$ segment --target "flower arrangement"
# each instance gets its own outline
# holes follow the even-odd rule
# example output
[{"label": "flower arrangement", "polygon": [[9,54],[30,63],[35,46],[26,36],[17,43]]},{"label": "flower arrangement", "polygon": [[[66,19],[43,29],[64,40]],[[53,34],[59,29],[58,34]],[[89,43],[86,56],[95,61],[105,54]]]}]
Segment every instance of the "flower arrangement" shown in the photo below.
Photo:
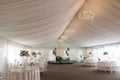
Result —
[{"label": "flower arrangement", "polygon": [[66,55],[69,56],[69,52],[67,51],[66,50]]},{"label": "flower arrangement", "polygon": [[57,48],[54,48],[53,53],[56,57],[57,52]]},{"label": "flower arrangement", "polygon": [[53,51],[53,54],[56,55],[56,51]]},{"label": "flower arrangement", "polygon": [[37,53],[35,52],[30,53],[32,54],[32,56],[36,57]]},{"label": "flower arrangement", "polygon": [[101,61],[100,57],[99,59],[98,57],[98,61]]},{"label": "flower arrangement", "polygon": [[20,55],[21,56],[23,57],[24,56],[28,57],[29,55],[30,57],[29,52],[30,51],[21,50]]},{"label": "flower arrangement", "polygon": [[40,51],[39,53],[38,51],[38,55],[41,55]]},{"label": "flower arrangement", "polygon": [[32,52],[31,54],[33,55],[37,55],[36,52]]},{"label": "flower arrangement", "polygon": [[89,52],[89,55],[92,55],[92,52]]},{"label": "flower arrangement", "polygon": [[66,53],[67,56],[69,56],[69,55],[70,51],[69,53],[70,49],[71,48],[67,48]]},{"label": "flower arrangement", "polygon": [[108,52],[104,52],[103,55],[108,55]]}]

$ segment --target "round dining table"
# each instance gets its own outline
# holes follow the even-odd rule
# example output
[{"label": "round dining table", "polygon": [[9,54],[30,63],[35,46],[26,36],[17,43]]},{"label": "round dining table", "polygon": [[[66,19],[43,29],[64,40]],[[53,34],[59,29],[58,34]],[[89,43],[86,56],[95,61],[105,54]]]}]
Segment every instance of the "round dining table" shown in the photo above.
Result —
[{"label": "round dining table", "polygon": [[4,80],[40,80],[40,71],[38,67],[25,67],[27,68],[22,69],[24,68],[21,69],[21,68],[12,69],[9,71],[4,72]]}]

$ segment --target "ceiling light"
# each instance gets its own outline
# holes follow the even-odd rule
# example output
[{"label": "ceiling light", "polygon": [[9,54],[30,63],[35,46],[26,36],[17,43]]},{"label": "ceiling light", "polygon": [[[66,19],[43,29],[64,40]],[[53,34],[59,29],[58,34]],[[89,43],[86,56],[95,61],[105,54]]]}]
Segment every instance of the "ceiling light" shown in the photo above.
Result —
[{"label": "ceiling light", "polygon": [[89,8],[91,7],[88,7],[88,1],[86,0],[84,4],[83,5],[83,6],[80,11],[78,15],[79,15],[79,20],[85,22],[89,22],[93,21],[95,16],[94,11]]}]

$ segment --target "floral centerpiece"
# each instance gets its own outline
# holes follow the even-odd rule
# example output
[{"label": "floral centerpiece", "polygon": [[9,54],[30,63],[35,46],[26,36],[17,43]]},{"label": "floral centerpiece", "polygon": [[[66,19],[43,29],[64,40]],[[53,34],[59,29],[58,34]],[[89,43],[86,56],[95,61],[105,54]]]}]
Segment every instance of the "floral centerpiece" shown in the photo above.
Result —
[{"label": "floral centerpiece", "polygon": [[29,55],[30,57],[29,51],[21,50],[20,55],[22,58],[22,62],[24,67],[22,68],[25,69],[26,64],[27,66],[28,60]]},{"label": "floral centerpiece", "polygon": [[54,48],[53,53],[56,57],[57,52],[57,48]]},{"label": "floral centerpiece", "polygon": [[92,55],[92,52],[89,52],[89,55]]},{"label": "floral centerpiece", "polygon": [[29,55],[30,57],[29,52],[30,51],[21,50],[20,55],[21,56],[23,57],[24,56],[28,57]]},{"label": "floral centerpiece", "polygon": [[32,54],[32,56],[36,57],[37,55],[37,53],[35,52],[30,53]]},{"label": "floral centerpiece", "polygon": [[108,52],[104,52],[103,55],[108,55]]},{"label": "floral centerpiece", "polygon": [[31,64],[31,65],[35,65],[35,64],[38,60],[37,61],[37,56],[38,54],[37,53],[33,51],[32,53],[31,51],[31,62],[30,60]]},{"label": "floral centerpiece", "polygon": [[40,51],[39,53],[38,51],[38,55],[41,55]]},{"label": "floral centerpiece", "polygon": [[67,48],[66,53],[67,56],[69,56],[70,52],[70,48]]}]

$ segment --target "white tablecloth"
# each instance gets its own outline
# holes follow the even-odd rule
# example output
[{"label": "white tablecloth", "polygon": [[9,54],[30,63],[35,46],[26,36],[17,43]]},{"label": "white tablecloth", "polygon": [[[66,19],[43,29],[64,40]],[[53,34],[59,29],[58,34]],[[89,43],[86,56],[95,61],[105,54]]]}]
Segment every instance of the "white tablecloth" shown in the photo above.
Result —
[{"label": "white tablecloth", "polygon": [[96,66],[98,61],[97,60],[96,58],[88,58],[83,61],[84,65],[89,66]]},{"label": "white tablecloth", "polygon": [[97,65],[97,69],[103,71],[112,71],[110,72],[116,71],[120,71],[120,62],[114,61],[110,61],[108,62],[98,62]]},{"label": "white tablecloth", "polygon": [[39,68],[34,68],[30,69],[28,68],[25,70],[16,69],[18,70],[12,70],[9,72],[5,72],[4,76],[5,80],[40,80],[40,75]]}]

